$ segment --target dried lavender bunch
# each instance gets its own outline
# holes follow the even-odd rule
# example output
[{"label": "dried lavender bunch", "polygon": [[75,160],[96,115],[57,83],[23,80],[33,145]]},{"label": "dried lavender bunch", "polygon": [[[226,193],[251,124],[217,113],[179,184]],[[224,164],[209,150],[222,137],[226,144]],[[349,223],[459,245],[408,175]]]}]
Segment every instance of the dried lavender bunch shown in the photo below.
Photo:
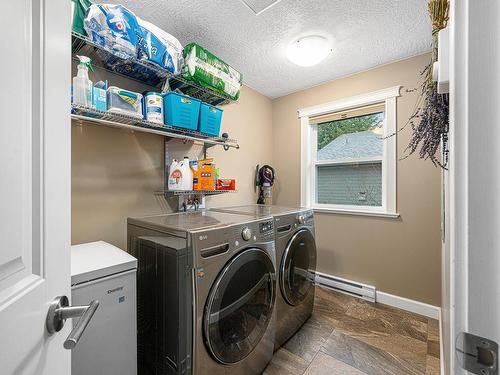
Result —
[{"label": "dried lavender bunch", "polygon": [[[423,159],[430,159],[434,165],[446,169],[449,155],[448,144],[449,118],[449,94],[437,94],[437,85],[432,79],[432,73],[433,63],[437,61],[438,49],[438,31],[445,28],[449,19],[449,0],[429,0],[428,9],[433,28],[432,33],[433,45],[431,62],[425,68],[421,74],[424,78],[421,87],[420,97],[423,101],[422,106],[416,108],[408,122],[412,126],[413,133],[407,149],[409,152],[408,156],[412,154],[419,149],[419,156]],[[441,144],[442,146],[442,160],[440,160],[438,153]]]},{"label": "dried lavender bunch", "polygon": [[[424,101],[422,107],[417,107],[408,122],[411,126],[413,133],[407,148],[408,156],[412,154],[419,149],[419,156],[423,159],[429,159],[433,164],[447,170],[448,157],[449,153],[448,147],[449,115],[449,94],[438,94],[436,85],[429,76],[432,72],[432,64],[428,64],[421,74],[425,77],[421,86],[421,96]],[[442,161],[439,153],[440,145],[442,145],[443,155]]]}]

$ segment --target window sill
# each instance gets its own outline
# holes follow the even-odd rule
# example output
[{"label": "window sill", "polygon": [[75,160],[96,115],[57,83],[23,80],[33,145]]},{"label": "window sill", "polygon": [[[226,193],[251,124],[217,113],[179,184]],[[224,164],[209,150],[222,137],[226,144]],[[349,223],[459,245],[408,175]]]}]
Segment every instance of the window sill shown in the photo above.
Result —
[{"label": "window sill", "polygon": [[314,212],[322,213],[335,214],[352,215],[365,216],[378,217],[396,219],[400,217],[400,213],[391,213],[379,211],[374,211],[362,210],[364,211],[348,209],[330,208],[316,208],[312,207]]}]

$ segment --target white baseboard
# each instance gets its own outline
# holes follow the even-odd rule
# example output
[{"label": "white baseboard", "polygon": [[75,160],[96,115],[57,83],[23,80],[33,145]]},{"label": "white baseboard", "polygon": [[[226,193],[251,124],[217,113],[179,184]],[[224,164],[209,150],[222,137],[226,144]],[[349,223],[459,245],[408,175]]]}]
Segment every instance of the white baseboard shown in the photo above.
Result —
[{"label": "white baseboard", "polygon": [[377,291],[376,302],[384,304],[394,307],[428,317],[434,319],[438,320],[440,313],[440,308],[436,306],[413,300],[383,292]]},{"label": "white baseboard", "polygon": [[[367,285],[353,281],[326,274],[320,272],[316,272],[316,282],[318,285],[322,285],[328,288],[338,289],[339,286],[334,283],[333,280],[341,280],[347,283],[350,283],[354,285],[358,285],[358,290],[353,290],[359,294],[365,294],[358,291],[360,287],[367,290],[370,294],[374,292],[375,302],[384,304],[414,313],[438,320],[440,317],[440,313],[441,309],[439,307],[402,297],[379,291],[372,286]],[[358,295],[359,298],[367,299],[370,296]],[[338,290],[342,292],[353,292],[350,290]],[[345,286],[340,286],[341,289],[345,289]],[[347,293],[354,296],[356,296],[353,293]]]}]

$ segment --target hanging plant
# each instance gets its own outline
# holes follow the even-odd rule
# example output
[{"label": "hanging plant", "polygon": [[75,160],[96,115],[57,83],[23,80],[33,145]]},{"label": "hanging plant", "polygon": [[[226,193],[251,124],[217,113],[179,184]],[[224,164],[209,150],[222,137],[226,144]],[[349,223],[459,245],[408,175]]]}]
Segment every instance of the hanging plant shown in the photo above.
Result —
[{"label": "hanging plant", "polygon": [[[421,73],[423,80],[420,89],[420,96],[415,109],[408,121],[412,129],[412,135],[409,143],[407,147],[408,156],[412,154],[418,150],[420,158],[424,159],[428,159],[435,165],[446,169],[448,161],[449,101],[449,94],[438,94],[437,89],[437,83],[433,81],[432,76],[433,63],[437,61],[438,53],[438,32],[446,26],[449,18],[448,14],[449,10],[449,0],[430,0],[428,6],[429,13],[432,23],[432,56],[430,62]],[[441,145],[443,151],[441,159],[439,151]]]}]

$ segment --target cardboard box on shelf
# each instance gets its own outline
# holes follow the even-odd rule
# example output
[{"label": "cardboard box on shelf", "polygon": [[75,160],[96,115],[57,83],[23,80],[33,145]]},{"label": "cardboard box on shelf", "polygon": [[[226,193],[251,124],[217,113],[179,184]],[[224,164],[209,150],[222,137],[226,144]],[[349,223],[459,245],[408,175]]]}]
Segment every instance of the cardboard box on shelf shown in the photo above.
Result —
[{"label": "cardboard box on shelf", "polygon": [[231,191],[235,190],[235,179],[217,179],[216,184],[216,190],[220,190]]},{"label": "cardboard box on shelf", "polygon": [[203,160],[192,161],[190,164],[193,171],[193,190],[200,191],[215,190],[215,175],[216,173],[215,168],[215,164],[213,163],[213,159],[201,159]]}]

